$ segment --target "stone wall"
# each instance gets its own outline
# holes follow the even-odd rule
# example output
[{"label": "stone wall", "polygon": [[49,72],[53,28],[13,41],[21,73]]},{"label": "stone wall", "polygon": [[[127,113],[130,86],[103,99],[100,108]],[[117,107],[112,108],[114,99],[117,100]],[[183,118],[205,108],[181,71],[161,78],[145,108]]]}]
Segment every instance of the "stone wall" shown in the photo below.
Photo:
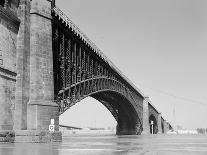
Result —
[{"label": "stone wall", "polygon": [[16,71],[16,43],[18,30],[20,21],[19,20],[11,11],[0,6],[0,108],[0,131],[3,130],[13,130],[13,125],[14,123],[13,119],[13,115],[15,107],[14,103],[15,103],[15,93]]},{"label": "stone wall", "polygon": [[143,129],[142,134],[149,134],[150,133],[149,120],[149,97],[145,97],[143,101],[143,120],[142,125],[143,123]]},{"label": "stone wall", "polygon": [[158,133],[158,114],[159,114],[154,107],[150,104],[149,105],[149,119],[151,115],[152,116],[155,118],[156,122],[154,122],[155,133]]},{"label": "stone wall", "polygon": [[[16,47],[17,35],[17,31],[16,26],[11,23],[7,18],[2,18],[1,16],[5,16],[3,15],[0,15],[0,32],[0,67],[4,68],[13,72],[17,71],[16,70]],[[3,12],[0,11],[0,14],[2,13],[3,14]],[[2,9],[3,11],[3,8],[0,8],[0,10]],[[5,15],[6,16],[6,13]]]},{"label": "stone wall", "polygon": [[8,75],[4,72],[1,72],[0,75],[0,108],[0,130],[13,130],[13,115],[14,111],[15,93],[15,80],[14,82],[13,78],[9,78],[9,74],[7,78],[5,75]]}]

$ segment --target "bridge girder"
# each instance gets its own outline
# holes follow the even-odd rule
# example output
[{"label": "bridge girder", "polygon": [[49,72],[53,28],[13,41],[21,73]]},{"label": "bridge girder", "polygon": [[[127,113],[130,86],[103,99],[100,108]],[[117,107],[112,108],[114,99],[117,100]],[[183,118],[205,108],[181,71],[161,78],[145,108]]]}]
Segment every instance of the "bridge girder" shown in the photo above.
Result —
[{"label": "bridge girder", "polygon": [[[91,96],[98,99],[101,103],[107,107],[117,121],[119,126],[123,120],[127,118],[123,117],[120,122],[121,116],[125,113],[128,118],[132,118],[135,116],[128,116],[130,115],[136,114],[136,121],[133,123],[137,125],[137,134],[140,134],[142,130],[142,104],[143,96],[138,92],[118,73],[106,61],[103,57],[94,51],[94,49],[76,35],[71,27],[67,27],[60,16],[53,15],[52,25],[53,35],[53,50],[54,84],[55,88],[54,93],[55,99],[59,105],[59,114],[63,113],[74,104],[88,96]],[[131,113],[133,111],[127,111],[130,113],[122,112],[122,115],[117,114],[116,110],[121,111],[125,111],[121,108],[116,109],[118,105],[114,105],[110,102],[107,101],[106,97],[100,99],[97,94],[102,94],[103,96],[108,92],[118,94],[118,98],[123,98],[127,100],[128,104],[125,108],[130,106],[135,112]],[[112,95],[108,95],[108,98],[114,96]],[[116,100],[110,99],[114,101]]]}]

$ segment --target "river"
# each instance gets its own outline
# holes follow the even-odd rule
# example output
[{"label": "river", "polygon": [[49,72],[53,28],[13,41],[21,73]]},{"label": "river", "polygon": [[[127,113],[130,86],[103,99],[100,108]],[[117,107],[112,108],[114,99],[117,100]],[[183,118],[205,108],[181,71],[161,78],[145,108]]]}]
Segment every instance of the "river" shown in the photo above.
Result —
[{"label": "river", "polygon": [[124,155],[207,155],[207,135],[148,135],[128,136],[106,135],[92,134],[94,135],[80,134],[74,134],[64,137],[62,142],[54,143],[20,143],[0,144],[0,155],[115,155],[119,154]]}]

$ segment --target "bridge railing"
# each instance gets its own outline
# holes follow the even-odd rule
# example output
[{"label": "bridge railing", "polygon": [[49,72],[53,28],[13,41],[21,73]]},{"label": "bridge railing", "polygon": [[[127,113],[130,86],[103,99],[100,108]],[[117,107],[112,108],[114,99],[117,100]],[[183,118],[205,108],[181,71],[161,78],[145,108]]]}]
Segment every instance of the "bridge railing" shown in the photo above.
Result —
[{"label": "bridge railing", "polygon": [[68,28],[71,28],[74,33],[78,36],[87,44],[102,58],[107,61],[109,61],[108,59],[101,51],[87,36],[75,25],[73,21],[66,16],[59,8],[55,6],[53,9],[54,13],[60,17],[58,18],[60,18],[67,24],[65,25],[70,27]]}]

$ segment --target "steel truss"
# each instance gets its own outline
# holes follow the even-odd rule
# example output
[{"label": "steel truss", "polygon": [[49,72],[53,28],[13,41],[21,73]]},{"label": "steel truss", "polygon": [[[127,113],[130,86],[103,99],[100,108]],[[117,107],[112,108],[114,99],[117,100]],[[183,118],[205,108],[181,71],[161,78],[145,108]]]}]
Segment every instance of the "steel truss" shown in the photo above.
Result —
[{"label": "steel truss", "polygon": [[[88,96],[102,92],[115,92],[126,98],[131,104],[135,110],[137,114],[138,120],[138,124],[140,124],[136,127],[141,129],[142,123],[142,102],[143,98],[130,84],[107,63],[105,59],[95,52],[93,48],[82,39],[75,33],[74,34],[74,29],[65,24],[62,18],[61,14],[53,13],[52,25],[53,47],[54,80],[55,86],[54,91],[55,99],[59,105],[59,113],[62,114],[69,108],[81,100]],[[118,114],[119,108],[109,104],[109,102],[99,101],[104,104],[112,114],[118,122]]]}]

